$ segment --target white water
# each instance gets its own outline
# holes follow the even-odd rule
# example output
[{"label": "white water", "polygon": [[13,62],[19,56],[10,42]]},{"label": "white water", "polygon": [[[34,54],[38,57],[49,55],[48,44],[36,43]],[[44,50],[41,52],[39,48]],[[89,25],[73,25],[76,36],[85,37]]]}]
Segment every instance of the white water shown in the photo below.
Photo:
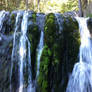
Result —
[{"label": "white water", "polygon": [[30,70],[31,66],[31,59],[30,55],[31,57],[30,48],[30,43],[28,39],[27,38],[28,44],[28,66],[29,64],[28,69],[28,74],[29,72],[28,79],[28,83],[27,92],[35,92],[35,85],[33,84],[32,77],[31,68]]},{"label": "white water", "polygon": [[3,20],[5,17],[5,11],[3,10],[4,11],[0,11],[0,31],[2,29],[3,21]]},{"label": "white water", "polygon": [[66,92],[92,92],[92,39],[89,31],[87,27],[87,22],[88,18],[81,18],[77,17],[76,20],[78,21],[79,25],[81,40],[80,51],[79,55],[80,55],[79,59],[80,57],[79,61],[80,60],[79,62],[75,64],[72,75],[71,74],[70,79],[67,87]]},{"label": "white water", "polygon": [[13,46],[11,58],[12,63],[11,61],[11,66],[10,79],[10,92],[12,92],[12,87],[11,80],[12,76],[13,64],[14,57],[16,52],[16,48],[15,45],[17,44],[16,41],[16,33],[18,29],[18,24],[19,26],[18,21],[19,23],[19,18],[21,14],[22,13],[18,12],[16,17],[15,28],[15,29],[13,37]]},{"label": "white water", "polygon": [[44,36],[44,32],[42,30],[41,32],[40,41],[38,46],[38,50],[37,63],[37,75],[36,75],[38,78],[40,66],[40,59],[42,52],[44,44],[44,38],[43,40]]},{"label": "white water", "polygon": [[13,39],[13,44],[12,57],[12,61],[14,58],[15,49],[16,41],[16,34],[17,36],[16,32],[18,31],[19,19],[21,15],[20,11],[19,13],[18,11],[16,18],[15,27],[14,36],[13,34],[14,41]]},{"label": "white water", "polygon": [[23,73],[23,63],[26,62],[25,60],[27,52],[26,54],[26,45],[27,35],[26,37],[27,27],[28,17],[28,13],[26,12],[24,12],[23,18],[21,26],[21,32],[22,34],[20,38],[19,52],[20,57],[19,55],[20,59],[20,65],[19,69],[20,67],[19,72],[19,76],[20,74],[19,79],[19,92],[23,92],[23,84],[24,80]]},{"label": "white water", "polygon": [[[24,13],[22,12],[18,12],[16,18],[15,27],[15,31],[13,37],[14,38],[13,41],[13,47],[11,59],[12,60],[11,64],[11,68],[10,83],[10,92],[12,92],[12,86],[11,82],[13,66],[13,61],[16,61],[17,57],[19,61],[17,62],[19,66],[19,72],[18,70],[19,74],[19,79],[18,77],[19,83],[19,87],[18,92],[24,92],[26,90],[28,92],[35,92],[35,86],[33,86],[32,78],[31,69],[31,51],[30,49],[31,45],[29,40],[27,36],[28,20],[28,12],[25,11]],[[25,70],[23,69],[27,69],[28,75],[27,73],[28,77],[28,80],[25,80],[24,73]],[[21,25],[21,32],[19,32],[20,22],[20,20],[23,13],[23,17]],[[25,83],[25,81],[28,81],[28,86],[26,88],[24,87]],[[19,48],[18,46],[19,43]],[[19,42],[18,40],[19,38]],[[19,49],[19,53],[18,51]]]},{"label": "white water", "polygon": [[57,22],[59,26],[59,33],[61,33],[63,29],[63,19],[60,17],[63,16],[59,13],[55,13],[55,16],[57,20]]},{"label": "white water", "polygon": [[39,45],[38,43],[37,54],[37,68],[36,79],[39,75],[40,63],[40,60],[42,52],[44,45],[44,25],[45,19],[45,15],[37,14],[37,20],[36,18],[37,22],[37,23],[41,31]]}]

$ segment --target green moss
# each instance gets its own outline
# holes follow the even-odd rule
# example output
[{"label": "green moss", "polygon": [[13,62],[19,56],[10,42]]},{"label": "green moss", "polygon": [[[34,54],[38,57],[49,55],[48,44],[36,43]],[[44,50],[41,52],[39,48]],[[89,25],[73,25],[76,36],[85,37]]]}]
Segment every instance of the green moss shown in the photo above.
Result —
[{"label": "green moss", "polygon": [[52,53],[51,55],[51,50],[49,49],[47,45],[45,45],[43,50],[42,55],[40,67],[40,74],[38,78],[38,84],[40,88],[41,91],[44,92],[49,92],[50,89],[47,88],[49,88],[48,75],[49,70],[48,69],[50,64],[50,60]]},{"label": "green moss", "polygon": [[16,20],[16,16],[17,15],[13,14],[11,16],[11,25],[15,26],[14,25]]},{"label": "green moss", "polygon": [[33,22],[36,22],[36,13],[34,13],[32,14],[33,20]]},{"label": "green moss", "polygon": [[36,49],[38,45],[40,37],[40,30],[39,30],[37,25],[33,23],[33,25],[30,25],[28,28],[28,37],[31,44],[31,59],[32,63],[31,61],[32,65],[32,69],[33,71],[32,70],[33,76],[34,79],[35,77],[35,71],[36,57]]},{"label": "green moss", "polygon": [[36,21],[36,13],[34,12],[33,11],[32,15],[29,16],[29,21],[32,21],[34,24]]},{"label": "green moss", "polygon": [[10,31],[8,30],[6,34],[11,35],[13,35],[15,27],[16,15],[17,14],[12,14],[11,17],[11,24]]},{"label": "green moss", "polygon": [[55,18],[54,14],[51,13],[46,16],[45,26],[44,30],[45,28],[45,42],[48,43],[46,44],[50,46],[54,44],[54,40],[55,40],[57,36],[56,37],[56,32],[57,30],[55,22]]},{"label": "green moss", "polygon": [[55,21],[55,17],[54,14],[51,13],[46,16],[44,31],[45,35],[45,40],[44,38],[45,45],[42,53],[40,65],[40,73],[38,79],[38,84],[41,91],[46,92],[51,92],[51,86],[53,85],[51,81],[48,80],[52,80],[55,78],[52,78],[52,77],[54,73],[53,70],[54,72],[54,68],[53,68],[58,61],[56,59],[55,62],[53,56],[54,58],[54,51],[55,45],[57,38],[58,34],[57,36],[58,30],[57,25]]},{"label": "green moss", "polygon": [[92,14],[87,14],[86,17],[92,17]]},{"label": "green moss", "polygon": [[87,21],[87,26],[92,37],[92,18],[89,18]]},{"label": "green moss", "polygon": [[72,21],[74,20],[70,17],[67,18],[65,18],[64,27],[64,32],[63,30],[64,38],[64,42],[66,43],[66,47],[65,47],[67,51],[68,61],[68,63],[69,61],[72,65],[71,64],[72,68],[69,68],[69,69],[71,72],[74,64],[77,60],[78,53],[79,51],[80,39],[80,35],[78,29],[78,24],[76,20]]},{"label": "green moss", "polygon": [[37,25],[34,24],[30,26],[29,29],[28,35],[29,39],[32,44],[31,45],[31,52],[33,52],[35,48],[36,48],[39,41],[40,32]]},{"label": "green moss", "polygon": [[[63,37],[64,35],[63,42],[63,47],[62,52],[64,52],[60,55],[62,55],[61,58],[62,56],[61,66],[60,65],[59,66],[59,69],[63,70],[62,69],[63,69],[64,73],[63,71],[61,77],[64,82],[62,86],[58,88],[60,89],[58,90],[63,90],[63,92],[65,92],[67,86],[68,78],[68,73],[71,73],[73,69],[74,65],[78,60],[78,55],[80,43],[80,35],[78,29],[78,24],[76,20],[74,20],[70,17],[66,17],[63,24],[64,29],[63,30]],[[59,87],[57,85],[60,83],[59,80],[57,80],[56,84],[57,82],[56,89]],[[60,79],[60,75],[58,75],[58,79],[59,79]],[[61,70],[57,71],[60,72],[60,71]],[[61,67],[63,68],[60,68],[60,67],[63,66]]]},{"label": "green moss", "polygon": [[[47,15],[46,18],[44,30],[45,36],[45,40],[44,38],[45,45],[42,53],[40,67],[40,72],[38,80],[38,84],[41,91],[46,92],[51,92],[51,89],[54,88],[55,92],[61,92],[62,89],[62,92],[66,92],[65,91],[67,84],[68,80],[68,76],[67,72],[68,73],[72,72],[73,67],[75,63],[78,59],[77,57],[78,57],[79,48],[80,42],[80,38],[78,28],[78,24],[76,20],[71,18],[72,17],[68,17],[64,18],[63,16],[64,20],[64,21],[62,25],[63,25],[63,29],[61,34],[59,34],[59,27],[58,29],[59,25],[56,22],[54,14],[51,13]],[[61,83],[63,80],[64,82],[61,87]],[[46,80],[46,86],[42,85],[45,83]]]}]

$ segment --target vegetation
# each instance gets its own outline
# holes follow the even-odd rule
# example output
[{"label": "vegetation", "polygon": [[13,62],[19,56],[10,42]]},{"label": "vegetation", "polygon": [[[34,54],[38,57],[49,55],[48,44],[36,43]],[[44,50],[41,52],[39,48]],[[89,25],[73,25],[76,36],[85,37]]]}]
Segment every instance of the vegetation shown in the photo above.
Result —
[{"label": "vegetation", "polygon": [[[73,18],[69,16],[65,17],[64,15],[61,15],[62,25],[62,31],[60,32],[58,23],[54,13],[52,12],[58,12],[62,13],[72,11],[78,11],[78,2],[80,3],[79,5],[81,9],[80,10],[80,14],[82,17],[82,10],[83,8],[81,3],[84,1],[80,2],[81,0],[77,1],[79,0],[0,0],[0,10],[4,10],[3,9],[11,11],[16,10],[24,10],[29,9],[35,11],[35,12],[32,12],[32,16],[29,15],[28,24],[28,31],[27,35],[29,40],[31,44],[31,56],[32,74],[33,80],[35,79],[36,75],[36,69],[37,51],[36,52],[39,41],[40,37],[40,31],[38,26],[36,22],[36,12],[43,12],[48,13],[50,13],[46,15],[44,30],[44,46],[41,58],[40,65],[40,72],[37,81],[37,92],[52,92],[53,89],[54,91],[55,92],[65,92],[69,76],[70,73],[72,72],[74,65],[78,60],[78,55],[80,43],[80,38],[78,29],[78,25],[77,21]],[[8,25],[9,21],[7,20],[6,20],[4,25],[6,30],[5,29],[5,34],[12,34],[13,31],[14,33],[15,20],[16,16],[17,15],[12,13],[9,17],[11,22]],[[16,81],[16,77],[18,73],[18,65],[14,61],[14,66],[15,64],[13,71],[12,80],[14,88],[15,91],[17,89],[16,85],[18,82],[18,78]],[[5,56],[5,60],[4,61],[4,56],[0,59],[4,62],[7,60],[6,64],[8,64],[8,61],[11,61],[11,57],[9,56],[9,59],[6,54]],[[8,51],[7,49],[8,47],[10,51],[9,54],[10,56],[12,52],[12,44],[11,42],[7,48],[6,47],[7,52],[8,54]],[[28,73],[25,68],[24,75],[24,77],[27,83],[28,76]],[[91,30],[90,33],[92,33],[91,27],[92,23],[91,25],[92,20],[90,21],[88,21],[89,26],[87,27]],[[1,67],[1,71],[2,69],[5,74],[4,73],[5,76],[7,71],[8,74],[8,70],[4,71],[5,70]],[[5,87],[1,87],[4,89],[8,87],[6,86],[9,86],[9,81]],[[5,85],[7,80],[9,80],[8,78],[3,78],[5,79],[4,84]],[[0,76],[0,81],[2,81],[3,77],[4,76]],[[17,59],[19,58],[17,56],[15,61],[19,61]],[[92,14],[87,15],[90,16],[92,16]],[[4,74],[2,73],[0,74],[2,75]],[[28,86],[26,85],[25,85],[26,87]],[[22,16],[21,19],[22,21]],[[19,25],[21,24],[20,22]]]},{"label": "vegetation", "polygon": [[[78,30],[78,26],[77,22],[70,17],[65,17],[61,15],[63,25],[62,26],[63,28],[61,33],[59,33],[59,26],[57,22],[56,21],[55,17],[53,13],[51,13],[46,16],[45,27],[45,43],[42,55],[41,57],[40,72],[38,80],[38,85],[39,85],[38,89],[39,89],[43,92],[51,92],[51,91],[53,88],[55,92],[61,92],[62,89],[62,92],[65,92],[68,80],[68,73],[71,73],[74,65],[78,60],[78,54],[80,42],[80,38]],[[61,87],[62,80],[64,82]],[[38,92],[40,92],[39,90]]]},{"label": "vegetation", "polygon": [[46,12],[61,12],[72,11],[76,10],[74,11],[78,10],[78,0],[0,0],[0,10],[4,10],[3,9],[12,11],[13,10],[20,9],[24,10],[25,9],[30,9],[35,11]]},{"label": "vegetation", "polygon": [[32,65],[32,73],[34,79],[35,77],[35,73],[36,73],[35,69],[36,61],[36,49],[38,45],[40,37],[40,31],[37,24],[35,23],[36,21],[36,13],[33,13],[32,16],[29,17],[29,21],[28,30],[28,37],[31,44],[31,59],[32,63],[31,61]]}]

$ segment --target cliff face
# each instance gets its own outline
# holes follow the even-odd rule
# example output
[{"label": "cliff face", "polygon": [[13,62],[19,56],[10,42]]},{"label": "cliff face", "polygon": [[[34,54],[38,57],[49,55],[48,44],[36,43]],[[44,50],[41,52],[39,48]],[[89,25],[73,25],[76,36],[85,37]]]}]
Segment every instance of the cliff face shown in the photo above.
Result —
[{"label": "cliff face", "polygon": [[[39,26],[44,22],[42,22],[39,25],[39,21],[42,21],[42,18],[40,19],[37,15],[42,16],[45,14],[37,14],[33,12],[28,12],[28,21],[27,36],[29,40],[31,45],[30,50],[31,48],[31,64],[32,68],[30,67],[32,71],[32,80],[36,80],[37,82],[36,87],[37,91],[35,92],[62,92],[60,91],[65,92],[69,76],[71,73],[74,65],[78,60],[78,55],[80,42],[80,38],[78,29],[78,25],[77,21],[73,18],[69,16],[67,16],[60,14],[59,15],[51,13],[46,15],[45,19],[44,28],[42,25],[44,32],[44,46],[41,57],[40,62],[40,64],[39,75],[37,79],[36,78],[37,58],[37,47],[39,42],[41,30]],[[15,25],[16,19],[16,18],[18,11],[14,12],[8,12],[7,14],[5,13],[6,16],[5,17],[0,25],[2,24],[2,26],[0,29],[0,92],[10,92],[10,86],[12,85],[12,90],[11,92],[18,92],[19,84],[19,69],[20,63],[19,58],[19,39],[22,34],[20,31],[21,31],[21,22],[23,19],[23,17],[22,12],[18,20],[18,25]],[[23,70],[24,83],[23,85],[26,90],[28,86],[28,77],[29,71],[27,71],[27,68],[30,66],[25,62]],[[13,42],[14,38],[14,34],[16,26],[17,26],[16,42],[15,47],[16,48],[13,47],[14,43]],[[13,55],[14,53],[13,59],[13,61],[11,57],[13,48],[15,49]],[[11,72],[11,68],[13,62],[12,73]],[[27,92],[25,89],[23,92]],[[27,53],[27,55],[25,58],[29,55]],[[11,78],[11,83],[10,81]],[[33,87],[35,84],[34,82],[34,84]]]}]

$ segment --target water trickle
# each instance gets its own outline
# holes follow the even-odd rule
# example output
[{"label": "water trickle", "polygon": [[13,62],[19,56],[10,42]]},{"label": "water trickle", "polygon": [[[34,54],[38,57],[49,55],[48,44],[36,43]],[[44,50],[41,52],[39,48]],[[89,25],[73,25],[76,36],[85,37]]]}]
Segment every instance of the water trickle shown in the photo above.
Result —
[{"label": "water trickle", "polygon": [[39,45],[38,43],[37,54],[38,52],[37,57],[37,68],[36,79],[38,77],[39,73],[40,63],[40,59],[42,52],[44,44],[44,25],[45,19],[45,15],[41,14],[37,14],[37,20],[36,18],[37,22],[37,23],[41,31]]},{"label": "water trickle", "polygon": [[10,79],[10,92],[12,92],[12,86],[11,82],[12,78],[12,73],[13,71],[12,72],[13,68],[13,62],[15,59],[15,57],[17,53],[15,52],[17,51],[16,44],[17,44],[16,40],[17,42],[16,37],[17,33],[16,33],[18,29],[19,21],[19,19],[21,14],[22,13],[18,12],[16,18],[15,27],[15,31],[13,37],[13,46],[11,58],[12,63],[11,61],[11,66]]},{"label": "water trickle", "polygon": [[12,61],[14,59],[14,55],[16,50],[15,51],[16,39],[18,29],[19,25],[18,27],[19,23],[19,19],[21,15],[20,11],[19,13],[18,11],[16,18],[15,27],[14,36],[13,34],[14,41],[13,39],[13,44],[12,57]]},{"label": "water trickle", "polygon": [[21,32],[22,34],[20,38],[19,52],[20,57],[19,55],[20,59],[20,61],[19,74],[20,75],[19,80],[19,92],[23,92],[23,84],[24,80],[23,73],[23,63],[27,61],[25,61],[26,55],[26,45],[27,35],[26,37],[27,28],[28,14],[27,12],[24,12],[23,18],[21,26]]},{"label": "water trickle", "polygon": [[55,13],[55,16],[57,20],[57,22],[59,26],[59,33],[61,33],[63,29],[63,22],[62,15],[59,13]]},{"label": "water trickle", "polygon": [[79,56],[80,54],[80,59],[79,59],[80,61],[79,62],[75,64],[72,75],[71,75],[69,80],[68,85],[66,92],[92,92],[92,41],[90,33],[87,27],[87,22],[88,18],[81,18],[77,17],[76,20],[78,21],[79,25],[81,40],[80,51]]},{"label": "water trickle", "polygon": [[5,16],[5,11],[0,11],[0,31],[2,29],[3,21],[3,20]]}]

